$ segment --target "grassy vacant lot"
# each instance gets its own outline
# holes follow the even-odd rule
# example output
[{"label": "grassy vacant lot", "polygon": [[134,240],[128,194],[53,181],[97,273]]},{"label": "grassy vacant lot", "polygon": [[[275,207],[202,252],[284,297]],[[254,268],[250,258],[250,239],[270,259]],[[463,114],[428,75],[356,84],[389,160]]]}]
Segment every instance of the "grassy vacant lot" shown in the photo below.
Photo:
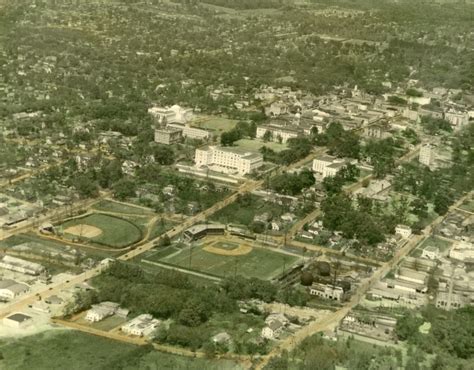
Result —
[{"label": "grassy vacant lot", "polygon": [[458,208],[460,208],[469,212],[474,212],[474,200],[467,200]]},{"label": "grassy vacant lot", "polygon": [[116,248],[120,248],[128,246],[139,241],[142,237],[142,233],[139,226],[127,220],[100,213],[94,213],[86,216],[67,221],[61,225],[65,231],[68,227],[84,224],[96,227],[102,230],[102,234],[99,235],[90,239],[92,242]]},{"label": "grassy vacant lot", "polygon": [[239,203],[238,201],[231,204],[211,216],[211,220],[226,224],[231,223],[233,224],[249,226],[253,221],[255,215],[260,215],[267,212],[271,214],[274,219],[289,211],[285,207],[272,203],[267,202],[262,198],[257,196],[251,195],[251,205],[243,204]]},{"label": "grassy vacant lot", "polygon": [[145,256],[144,258],[150,261],[158,262],[159,261],[173,254],[181,251],[182,250],[173,246],[167,246],[169,247],[160,248]]},{"label": "grassy vacant lot", "polygon": [[235,145],[242,149],[252,151],[258,151],[261,147],[265,146],[270,149],[274,150],[275,152],[279,152],[287,148],[286,144],[281,144],[277,142],[265,142],[258,140],[242,139],[236,142],[235,141]]},{"label": "grassy vacant lot", "polygon": [[426,247],[433,246],[438,248],[441,253],[442,253],[451,247],[452,243],[448,241],[438,238],[434,236],[430,236],[421,243],[411,254],[415,257],[420,257],[422,253],[422,252]]},{"label": "grassy vacant lot", "polygon": [[172,370],[187,369],[193,370],[208,369],[213,370],[222,369],[226,370],[241,369],[238,365],[230,361],[222,360],[211,360],[183,357],[159,352],[145,348],[106,339],[75,331],[51,331],[15,340],[10,339],[0,341],[0,351],[3,357],[0,361],[0,368],[12,370],[45,370],[122,369],[156,370],[167,369]]},{"label": "grassy vacant lot", "polygon": [[110,200],[102,200],[94,205],[93,208],[99,211],[117,213],[121,214],[142,215],[147,215],[153,214],[153,210],[149,209],[137,207],[133,205],[121,203]]},{"label": "grassy vacant lot", "polygon": [[203,117],[203,121],[192,123],[193,126],[213,131],[220,134],[223,132],[232,130],[235,126],[237,122],[236,120],[232,120],[227,118],[214,116],[207,117]]},{"label": "grassy vacant lot", "polygon": [[237,256],[227,256],[211,253],[203,250],[205,244],[192,247],[190,259],[190,248],[184,248],[179,254],[171,254],[162,258],[161,261],[167,263],[208,273],[220,276],[233,276],[233,274],[242,275],[248,277],[255,277],[268,280],[273,278],[283,271],[284,264],[287,269],[300,259],[297,257],[288,255],[261,248],[255,248],[248,254]]}]

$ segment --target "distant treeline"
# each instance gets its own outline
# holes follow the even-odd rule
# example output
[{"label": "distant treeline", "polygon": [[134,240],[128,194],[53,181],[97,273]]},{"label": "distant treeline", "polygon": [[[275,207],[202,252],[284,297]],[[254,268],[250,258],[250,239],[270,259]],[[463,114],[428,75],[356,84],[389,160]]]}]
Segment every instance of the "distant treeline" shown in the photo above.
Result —
[{"label": "distant treeline", "polygon": [[288,2],[285,0],[201,0],[200,2],[218,6],[241,10],[248,9],[263,9],[280,8]]}]

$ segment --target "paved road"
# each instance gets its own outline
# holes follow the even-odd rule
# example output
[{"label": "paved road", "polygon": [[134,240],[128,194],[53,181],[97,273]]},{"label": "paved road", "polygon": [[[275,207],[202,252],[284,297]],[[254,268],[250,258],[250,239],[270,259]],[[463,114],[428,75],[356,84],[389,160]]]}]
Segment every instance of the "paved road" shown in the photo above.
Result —
[{"label": "paved road", "polygon": [[[324,321],[316,321],[304,327],[293,335],[282,342],[276,347],[266,356],[262,357],[262,360],[255,369],[263,369],[268,362],[272,357],[280,355],[283,350],[291,351],[302,341],[309,336],[322,331],[332,330],[338,326],[340,322],[362,299],[368,290],[381,279],[395,266],[404,258],[421,242],[430,236],[433,229],[437,225],[442,222],[446,216],[440,216],[424,229],[421,235],[412,235],[402,247],[397,251],[392,259],[384,264],[374,272],[372,276],[362,281],[354,295],[351,298],[342,308],[326,317]],[[449,208],[448,214],[455,209],[474,193],[472,190]]]},{"label": "paved road", "polygon": [[[43,290],[25,295],[20,299],[4,305],[0,308],[0,318],[5,316],[12,312],[20,311],[21,309],[37,300],[39,295],[43,299],[52,295],[59,294],[61,290],[65,290],[83,282],[101,273],[102,266],[91,269],[65,282],[53,284]],[[218,202],[211,207],[194,216],[188,218],[182,223],[166,233],[170,239],[180,235],[184,230],[197,223],[206,221],[206,219],[223,208],[236,201],[239,195],[254,191],[263,185],[264,180],[247,180],[233,193],[226,198]],[[103,192],[98,199],[80,201],[63,209],[55,210],[40,218],[27,223],[8,232],[4,233],[3,238],[23,232],[40,223],[53,219],[59,219],[66,216],[70,212],[89,207],[101,199],[111,195],[107,192]],[[132,259],[153,248],[163,235],[140,245],[117,258],[124,261]],[[300,167],[303,164],[313,159],[318,152],[313,152],[307,157],[289,166],[282,167],[282,171],[289,170]]]}]

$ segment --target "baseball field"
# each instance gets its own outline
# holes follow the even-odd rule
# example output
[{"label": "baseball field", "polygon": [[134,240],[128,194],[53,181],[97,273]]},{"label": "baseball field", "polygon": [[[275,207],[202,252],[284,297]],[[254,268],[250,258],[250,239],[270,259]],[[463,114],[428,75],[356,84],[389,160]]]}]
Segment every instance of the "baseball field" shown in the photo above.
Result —
[{"label": "baseball field", "polygon": [[61,225],[64,236],[75,240],[84,241],[89,241],[114,248],[123,248],[139,241],[142,237],[142,232],[138,226],[128,220],[114,216],[98,213],[93,213],[82,217],[73,219],[65,222]]},{"label": "baseball field", "polygon": [[266,248],[258,247],[243,242],[227,241],[207,241],[205,240],[190,247],[184,247],[179,250],[173,249],[174,253],[164,253],[164,251],[158,251],[160,257],[152,255],[147,259],[155,260],[185,268],[191,269],[224,277],[238,275],[242,275],[248,277],[254,277],[266,280],[270,280],[280,274],[283,270],[289,268],[301,259],[298,257],[277,252]]}]

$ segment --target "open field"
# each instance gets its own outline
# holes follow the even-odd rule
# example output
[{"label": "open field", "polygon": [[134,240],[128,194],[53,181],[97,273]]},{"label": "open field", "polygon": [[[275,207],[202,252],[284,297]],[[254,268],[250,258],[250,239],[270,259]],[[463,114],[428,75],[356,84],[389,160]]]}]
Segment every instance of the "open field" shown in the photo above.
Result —
[{"label": "open field", "polygon": [[72,370],[95,369],[161,369],[173,370],[182,369],[197,370],[204,369],[215,370],[219,369],[228,370],[240,369],[242,368],[233,362],[225,360],[211,360],[195,358],[190,358],[159,352],[147,347],[140,347],[75,331],[61,331],[57,330],[15,340],[11,339],[0,341],[0,350],[3,358],[0,362],[0,368],[12,370],[25,370],[29,369],[42,370],[60,370],[65,369]]},{"label": "open field", "polygon": [[126,214],[132,214],[148,216],[154,213],[152,210],[148,210],[145,208],[138,207],[130,204],[126,204],[109,200],[102,200],[94,205],[92,208],[99,211]]},{"label": "open field", "polygon": [[465,210],[469,212],[473,212],[474,214],[474,200],[468,200],[464,202],[459,208]]},{"label": "open field", "polygon": [[274,150],[276,153],[288,148],[285,144],[281,144],[277,142],[265,142],[258,140],[242,139],[235,142],[235,145],[242,149],[252,151],[258,151],[261,147],[265,146],[270,149]]},{"label": "open field", "polygon": [[430,236],[425,240],[412,252],[412,256],[416,257],[420,257],[424,249],[429,246],[433,246],[438,248],[441,254],[451,247],[452,243],[446,240],[441,239],[434,236]]},{"label": "open field", "polygon": [[[49,248],[53,248],[59,251],[63,251],[68,244],[67,241],[63,243],[59,241],[40,237],[36,234],[32,233],[26,233],[24,234],[18,234],[0,242],[0,248],[6,248],[20,244],[31,242],[43,244]],[[79,245],[74,247],[78,249],[89,257],[97,260],[101,260],[104,258],[109,257],[114,255],[113,250],[109,252],[88,248],[81,248]]]},{"label": "open field", "polygon": [[[185,247],[178,253],[173,253],[158,260],[162,262],[224,277],[226,276],[241,275],[248,277],[255,277],[268,280],[273,278],[282,272],[284,268],[288,269],[292,265],[299,261],[299,257],[283,254],[259,247],[251,247],[245,244],[246,249],[244,254],[240,253],[236,255],[224,255],[228,252],[233,252],[230,250],[221,248],[221,253],[217,254],[215,250],[209,250],[209,245],[217,249],[218,246],[204,242],[191,248]],[[151,259],[154,259],[152,255]],[[239,249],[234,250],[239,251]]]},{"label": "open field", "polygon": [[194,126],[200,128],[209,130],[220,134],[223,132],[232,130],[235,126],[238,121],[222,117],[212,116],[208,117],[202,117],[202,120],[195,123],[190,123]]},{"label": "open field", "polygon": [[84,230],[86,225],[99,229],[103,232],[96,236],[88,238],[83,234],[69,234],[70,236],[77,237],[80,239],[87,239],[95,243],[105,245],[114,248],[120,248],[128,246],[139,241],[142,237],[142,232],[140,227],[129,221],[124,219],[104,214],[94,213],[83,217],[70,220],[62,224],[62,226],[66,236],[71,227],[80,227],[73,230]]}]

